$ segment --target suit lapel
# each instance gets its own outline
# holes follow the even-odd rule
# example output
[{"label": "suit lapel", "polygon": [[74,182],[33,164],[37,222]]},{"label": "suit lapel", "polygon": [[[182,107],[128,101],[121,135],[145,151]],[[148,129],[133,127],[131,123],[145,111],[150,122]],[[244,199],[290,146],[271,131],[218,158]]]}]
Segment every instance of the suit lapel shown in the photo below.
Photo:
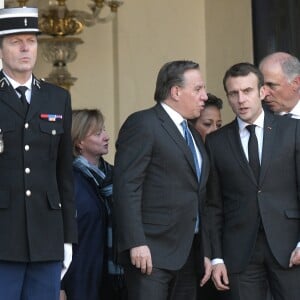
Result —
[{"label": "suit lapel", "polygon": [[[1,101],[13,109],[17,113],[24,118],[25,116],[24,110],[21,102],[18,97],[18,96],[5,76],[1,70],[0,75],[0,101]],[[41,89],[41,85],[40,81],[33,77],[32,87],[32,91],[31,96],[29,108],[26,118],[28,121],[32,118],[39,109],[44,100],[47,96]]]},{"label": "suit lapel", "polygon": [[242,169],[251,180],[256,184],[257,184],[256,179],[254,176],[244,152],[241,141],[239,131],[238,123],[236,118],[232,123],[229,124],[228,136],[228,140],[233,154],[235,158],[236,158]]},{"label": "suit lapel", "polygon": [[275,118],[274,115],[265,111],[264,128],[263,140],[262,155],[261,164],[260,179],[260,183],[262,182],[266,174],[267,169],[271,162],[273,153],[272,149],[274,149],[276,141],[275,137],[276,137],[277,122],[274,122]]},{"label": "suit lapel", "polygon": [[0,75],[0,101],[4,103],[12,109],[23,118],[25,117],[23,106],[18,96],[6,77],[5,76],[1,70]]},{"label": "suit lapel", "polygon": [[32,89],[31,98],[29,108],[26,119],[29,120],[35,115],[37,111],[40,111],[40,106],[44,103],[45,103],[47,96],[41,88],[41,82],[34,77],[33,76]]},{"label": "suit lapel", "polygon": [[154,108],[158,116],[161,121],[162,126],[175,143],[181,150],[184,154],[184,156],[190,165],[196,177],[197,177],[196,169],[194,163],[193,156],[185,140],[172,120],[160,104],[157,104]]}]

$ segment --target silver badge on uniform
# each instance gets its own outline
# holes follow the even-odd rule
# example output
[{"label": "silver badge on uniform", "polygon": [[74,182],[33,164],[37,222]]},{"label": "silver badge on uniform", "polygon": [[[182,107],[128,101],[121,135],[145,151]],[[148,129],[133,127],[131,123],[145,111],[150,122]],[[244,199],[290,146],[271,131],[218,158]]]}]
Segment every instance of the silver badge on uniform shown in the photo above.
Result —
[{"label": "silver badge on uniform", "polygon": [[4,152],[4,148],[3,135],[1,132],[1,128],[0,131],[0,154]]}]

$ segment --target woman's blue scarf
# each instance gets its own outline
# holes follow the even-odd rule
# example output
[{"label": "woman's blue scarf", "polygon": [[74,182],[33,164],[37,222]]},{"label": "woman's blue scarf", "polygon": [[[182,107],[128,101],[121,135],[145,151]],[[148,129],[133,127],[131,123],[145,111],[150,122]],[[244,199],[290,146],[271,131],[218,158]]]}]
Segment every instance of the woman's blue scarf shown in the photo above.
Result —
[{"label": "woman's blue scarf", "polygon": [[95,165],[90,163],[87,159],[82,156],[78,156],[73,162],[73,166],[78,169],[82,171],[86,176],[92,179],[99,188],[101,196],[105,197],[104,198],[112,196],[113,189],[112,188],[112,182],[108,183],[107,180],[105,180],[107,176],[99,167]]},{"label": "woman's blue scarf", "polygon": [[113,231],[112,199],[113,186],[112,185],[112,166],[103,159],[101,158],[99,162],[99,167],[95,165],[90,163],[84,156],[79,156],[74,159],[73,163],[73,167],[80,170],[83,174],[94,181],[99,190],[101,198],[104,202],[106,207],[107,213],[107,238],[108,260],[108,273],[112,275],[119,275],[123,274],[123,269],[119,265],[115,263],[115,255]]}]

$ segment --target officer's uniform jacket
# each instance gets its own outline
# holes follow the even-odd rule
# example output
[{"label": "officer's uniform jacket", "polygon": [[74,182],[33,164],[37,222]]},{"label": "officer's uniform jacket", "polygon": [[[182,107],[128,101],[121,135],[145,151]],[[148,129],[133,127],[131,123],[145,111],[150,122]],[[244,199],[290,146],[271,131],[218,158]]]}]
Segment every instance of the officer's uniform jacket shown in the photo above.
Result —
[{"label": "officer's uniform jacket", "polygon": [[39,80],[33,76],[31,100],[27,114],[24,110],[21,101],[13,88],[2,72],[0,72],[0,146],[3,141],[3,150],[1,146],[0,149],[0,260],[9,261],[31,262],[40,261],[55,261],[63,259],[63,244],[76,242],[76,221],[73,197],[72,161],[72,149],[70,132],[71,122],[71,106],[69,93],[63,89]]}]

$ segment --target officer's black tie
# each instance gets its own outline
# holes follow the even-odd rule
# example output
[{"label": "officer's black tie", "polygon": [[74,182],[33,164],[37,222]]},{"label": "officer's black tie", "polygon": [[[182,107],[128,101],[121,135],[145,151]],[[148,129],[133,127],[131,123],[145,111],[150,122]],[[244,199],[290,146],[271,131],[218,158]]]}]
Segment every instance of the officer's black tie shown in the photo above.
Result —
[{"label": "officer's black tie", "polygon": [[20,86],[16,88],[16,92],[17,90],[21,95],[20,99],[23,106],[24,112],[27,113],[29,105],[27,101],[27,99],[25,93],[28,88],[25,86]]},{"label": "officer's black tie", "polygon": [[246,127],[250,134],[249,140],[248,143],[248,154],[249,164],[257,180],[257,182],[259,181],[260,165],[258,147],[258,143],[257,138],[255,133],[255,129],[256,125],[248,125]]}]

